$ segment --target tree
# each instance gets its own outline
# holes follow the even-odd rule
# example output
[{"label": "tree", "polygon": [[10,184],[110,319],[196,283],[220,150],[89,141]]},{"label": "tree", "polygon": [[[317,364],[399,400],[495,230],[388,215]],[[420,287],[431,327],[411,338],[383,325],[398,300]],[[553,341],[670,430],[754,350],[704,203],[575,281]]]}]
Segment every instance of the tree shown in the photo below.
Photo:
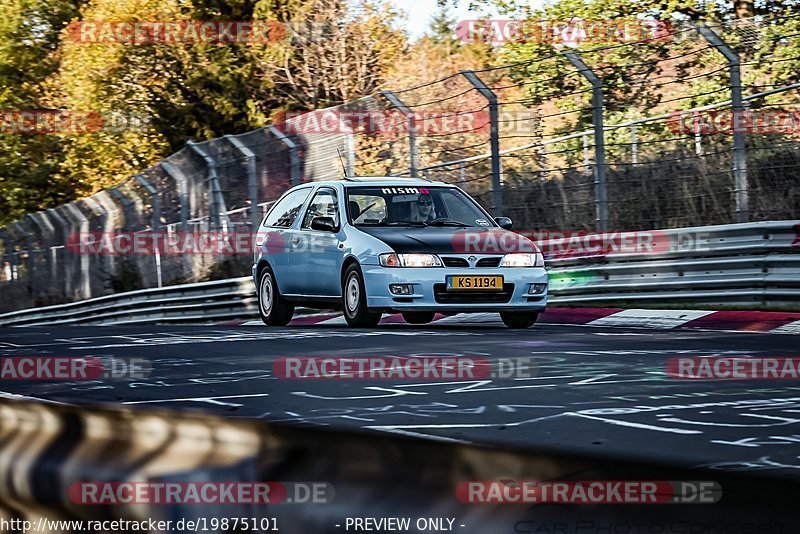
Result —
[{"label": "tree", "polygon": [[[77,15],[83,2],[78,0],[0,0],[0,10],[4,14],[0,21],[0,108],[13,117],[14,111],[47,109],[57,107],[48,93],[46,81],[58,68],[60,57],[58,47],[60,33],[70,20]],[[74,198],[75,180],[59,179],[53,177],[62,158],[63,139],[54,135],[22,135],[9,132],[0,132],[0,224],[10,222],[35,209],[49,208]]]},{"label": "tree", "polygon": [[456,53],[460,44],[459,40],[454,33],[458,22],[452,14],[448,6],[440,4],[431,20],[427,34],[430,40],[449,54]]},{"label": "tree", "polygon": [[286,6],[277,6],[267,0],[261,0],[256,9],[256,15],[261,19],[286,24],[286,38],[279,42],[254,46],[251,50],[258,81],[271,87],[279,98],[295,109],[312,110],[342,103],[374,92],[386,81],[388,72],[404,51],[406,40],[405,34],[395,26],[399,15],[387,4],[365,0],[350,4],[341,0],[312,0],[290,3]]}]

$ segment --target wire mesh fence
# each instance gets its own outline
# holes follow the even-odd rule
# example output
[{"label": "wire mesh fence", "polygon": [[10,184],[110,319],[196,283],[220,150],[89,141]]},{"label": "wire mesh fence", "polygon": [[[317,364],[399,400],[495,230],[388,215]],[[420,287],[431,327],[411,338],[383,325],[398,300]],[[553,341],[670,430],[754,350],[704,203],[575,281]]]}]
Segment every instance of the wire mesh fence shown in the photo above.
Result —
[{"label": "wire mesh fence", "polygon": [[800,15],[771,19],[761,18],[702,26],[675,24],[667,35],[630,42],[560,48],[540,42],[525,61],[512,61],[478,71],[460,72],[411,88],[391,88],[333,108],[293,114],[255,131],[194,143],[109,189],[63,206],[30,215],[1,229],[0,311],[78,300],[117,292],[248,274],[250,254],[163,254],[157,247],[148,254],[120,254],[110,251],[82,252],[78,235],[125,235],[231,234],[254,231],[272,203],[292,184],[342,177],[342,164],[351,174],[417,176],[459,185],[495,214],[512,217],[517,228],[536,231],[612,231],[667,228],[797,218],[800,213],[800,79]]}]

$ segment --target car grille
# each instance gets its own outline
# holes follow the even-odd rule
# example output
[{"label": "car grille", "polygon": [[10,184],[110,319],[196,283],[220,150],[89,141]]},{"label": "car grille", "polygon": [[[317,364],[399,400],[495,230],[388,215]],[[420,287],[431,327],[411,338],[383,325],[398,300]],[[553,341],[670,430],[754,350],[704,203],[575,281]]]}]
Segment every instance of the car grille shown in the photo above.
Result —
[{"label": "car grille", "polygon": [[489,291],[483,290],[473,291],[465,290],[448,292],[446,288],[446,284],[434,284],[434,297],[436,302],[440,304],[460,304],[483,303],[505,303],[509,302],[513,294],[514,288],[514,284],[503,284],[503,291]]},{"label": "car grille", "polygon": [[469,267],[469,263],[466,259],[457,257],[443,257],[442,259],[444,266],[449,267]]},{"label": "car grille", "polygon": [[[444,267],[460,268],[471,267],[467,259],[460,257],[441,257]],[[498,267],[501,261],[501,257],[485,257],[478,260],[474,267],[482,268],[491,267]]]},{"label": "car grille", "polygon": [[487,258],[482,258],[477,261],[476,267],[496,267],[500,264],[501,258],[499,257],[485,257]]}]

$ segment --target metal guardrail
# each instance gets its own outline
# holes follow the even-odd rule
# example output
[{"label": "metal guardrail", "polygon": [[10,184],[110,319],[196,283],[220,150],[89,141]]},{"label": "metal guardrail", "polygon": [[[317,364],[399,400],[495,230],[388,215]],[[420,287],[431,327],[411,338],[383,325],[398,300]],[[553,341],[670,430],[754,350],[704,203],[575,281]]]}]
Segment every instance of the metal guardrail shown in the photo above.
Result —
[{"label": "metal guardrail", "polygon": [[[666,230],[652,232],[662,244],[656,252],[644,254],[603,254],[594,256],[578,255],[551,258],[547,262],[551,279],[551,305],[607,305],[614,302],[635,301],[645,304],[744,305],[778,306],[800,302],[800,221],[774,221]],[[175,323],[219,321],[257,317],[257,302],[251,277],[242,277],[222,280],[134,291],[72,303],[17,311],[0,315],[0,326],[27,326],[57,324],[89,324],[106,325],[148,323]]]}]

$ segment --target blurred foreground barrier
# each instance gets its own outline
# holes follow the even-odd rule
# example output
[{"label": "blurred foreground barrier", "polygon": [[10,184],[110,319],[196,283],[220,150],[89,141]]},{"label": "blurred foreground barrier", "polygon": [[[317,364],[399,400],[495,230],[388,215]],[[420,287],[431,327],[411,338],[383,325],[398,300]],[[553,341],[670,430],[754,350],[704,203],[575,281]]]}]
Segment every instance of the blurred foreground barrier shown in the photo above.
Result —
[{"label": "blurred foreground barrier", "polygon": [[[86,531],[90,520],[152,521],[149,532],[244,531],[303,533],[457,531],[467,533],[574,532],[797,533],[800,519],[795,512],[800,479],[756,477],[722,471],[705,471],[607,458],[570,456],[550,451],[517,451],[414,439],[396,435],[354,433],[275,425],[207,416],[200,413],[66,406],[4,399],[0,404],[0,524],[28,521],[28,529],[46,532]],[[594,500],[594,496],[569,493],[572,503],[485,504],[488,492],[473,492],[469,481],[484,481],[476,487],[489,487],[493,480],[513,489],[513,481],[537,481],[658,481],[660,504],[576,504],[574,500]],[[232,502],[206,504],[222,497],[201,493],[202,504],[182,502],[121,502],[113,504],[90,504],[96,499],[126,500],[118,494],[86,492],[86,488],[120,487],[124,484],[206,486],[222,482],[228,484],[270,483],[270,499],[258,503],[234,491]],[[410,528],[354,528],[356,519],[409,518]],[[310,499],[295,488],[313,485],[326,488],[323,498]],[[258,528],[232,528],[232,519],[254,521]],[[707,481],[713,493],[700,491],[687,481]],[[187,520],[205,524],[205,528],[186,528]],[[512,499],[513,492],[499,492],[504,501]],[[630,499],[623,494],[605,499]],[[73,520],[81,523],[52,523]]]},{"label": "blurred foreground barrier", "polygon": [[[774,221],[617,234],[583,235],[542,242],[550,275],[550,303],[554,305],[673,304],[778,307],[800,303],[800,221]],[[66,304],[23,310],[0,315],[0,325],[91,324],[174,323],[218,321],[257,317],[257,302],[252,280],[248,277],[133,291]],[[652,240],[652,246],[639,253],[628,253],[625,239],[635,245],[638,240]],[[605,238],[607,246],[594,250]],[[622,246],[614,251],[608,248]]]}]

